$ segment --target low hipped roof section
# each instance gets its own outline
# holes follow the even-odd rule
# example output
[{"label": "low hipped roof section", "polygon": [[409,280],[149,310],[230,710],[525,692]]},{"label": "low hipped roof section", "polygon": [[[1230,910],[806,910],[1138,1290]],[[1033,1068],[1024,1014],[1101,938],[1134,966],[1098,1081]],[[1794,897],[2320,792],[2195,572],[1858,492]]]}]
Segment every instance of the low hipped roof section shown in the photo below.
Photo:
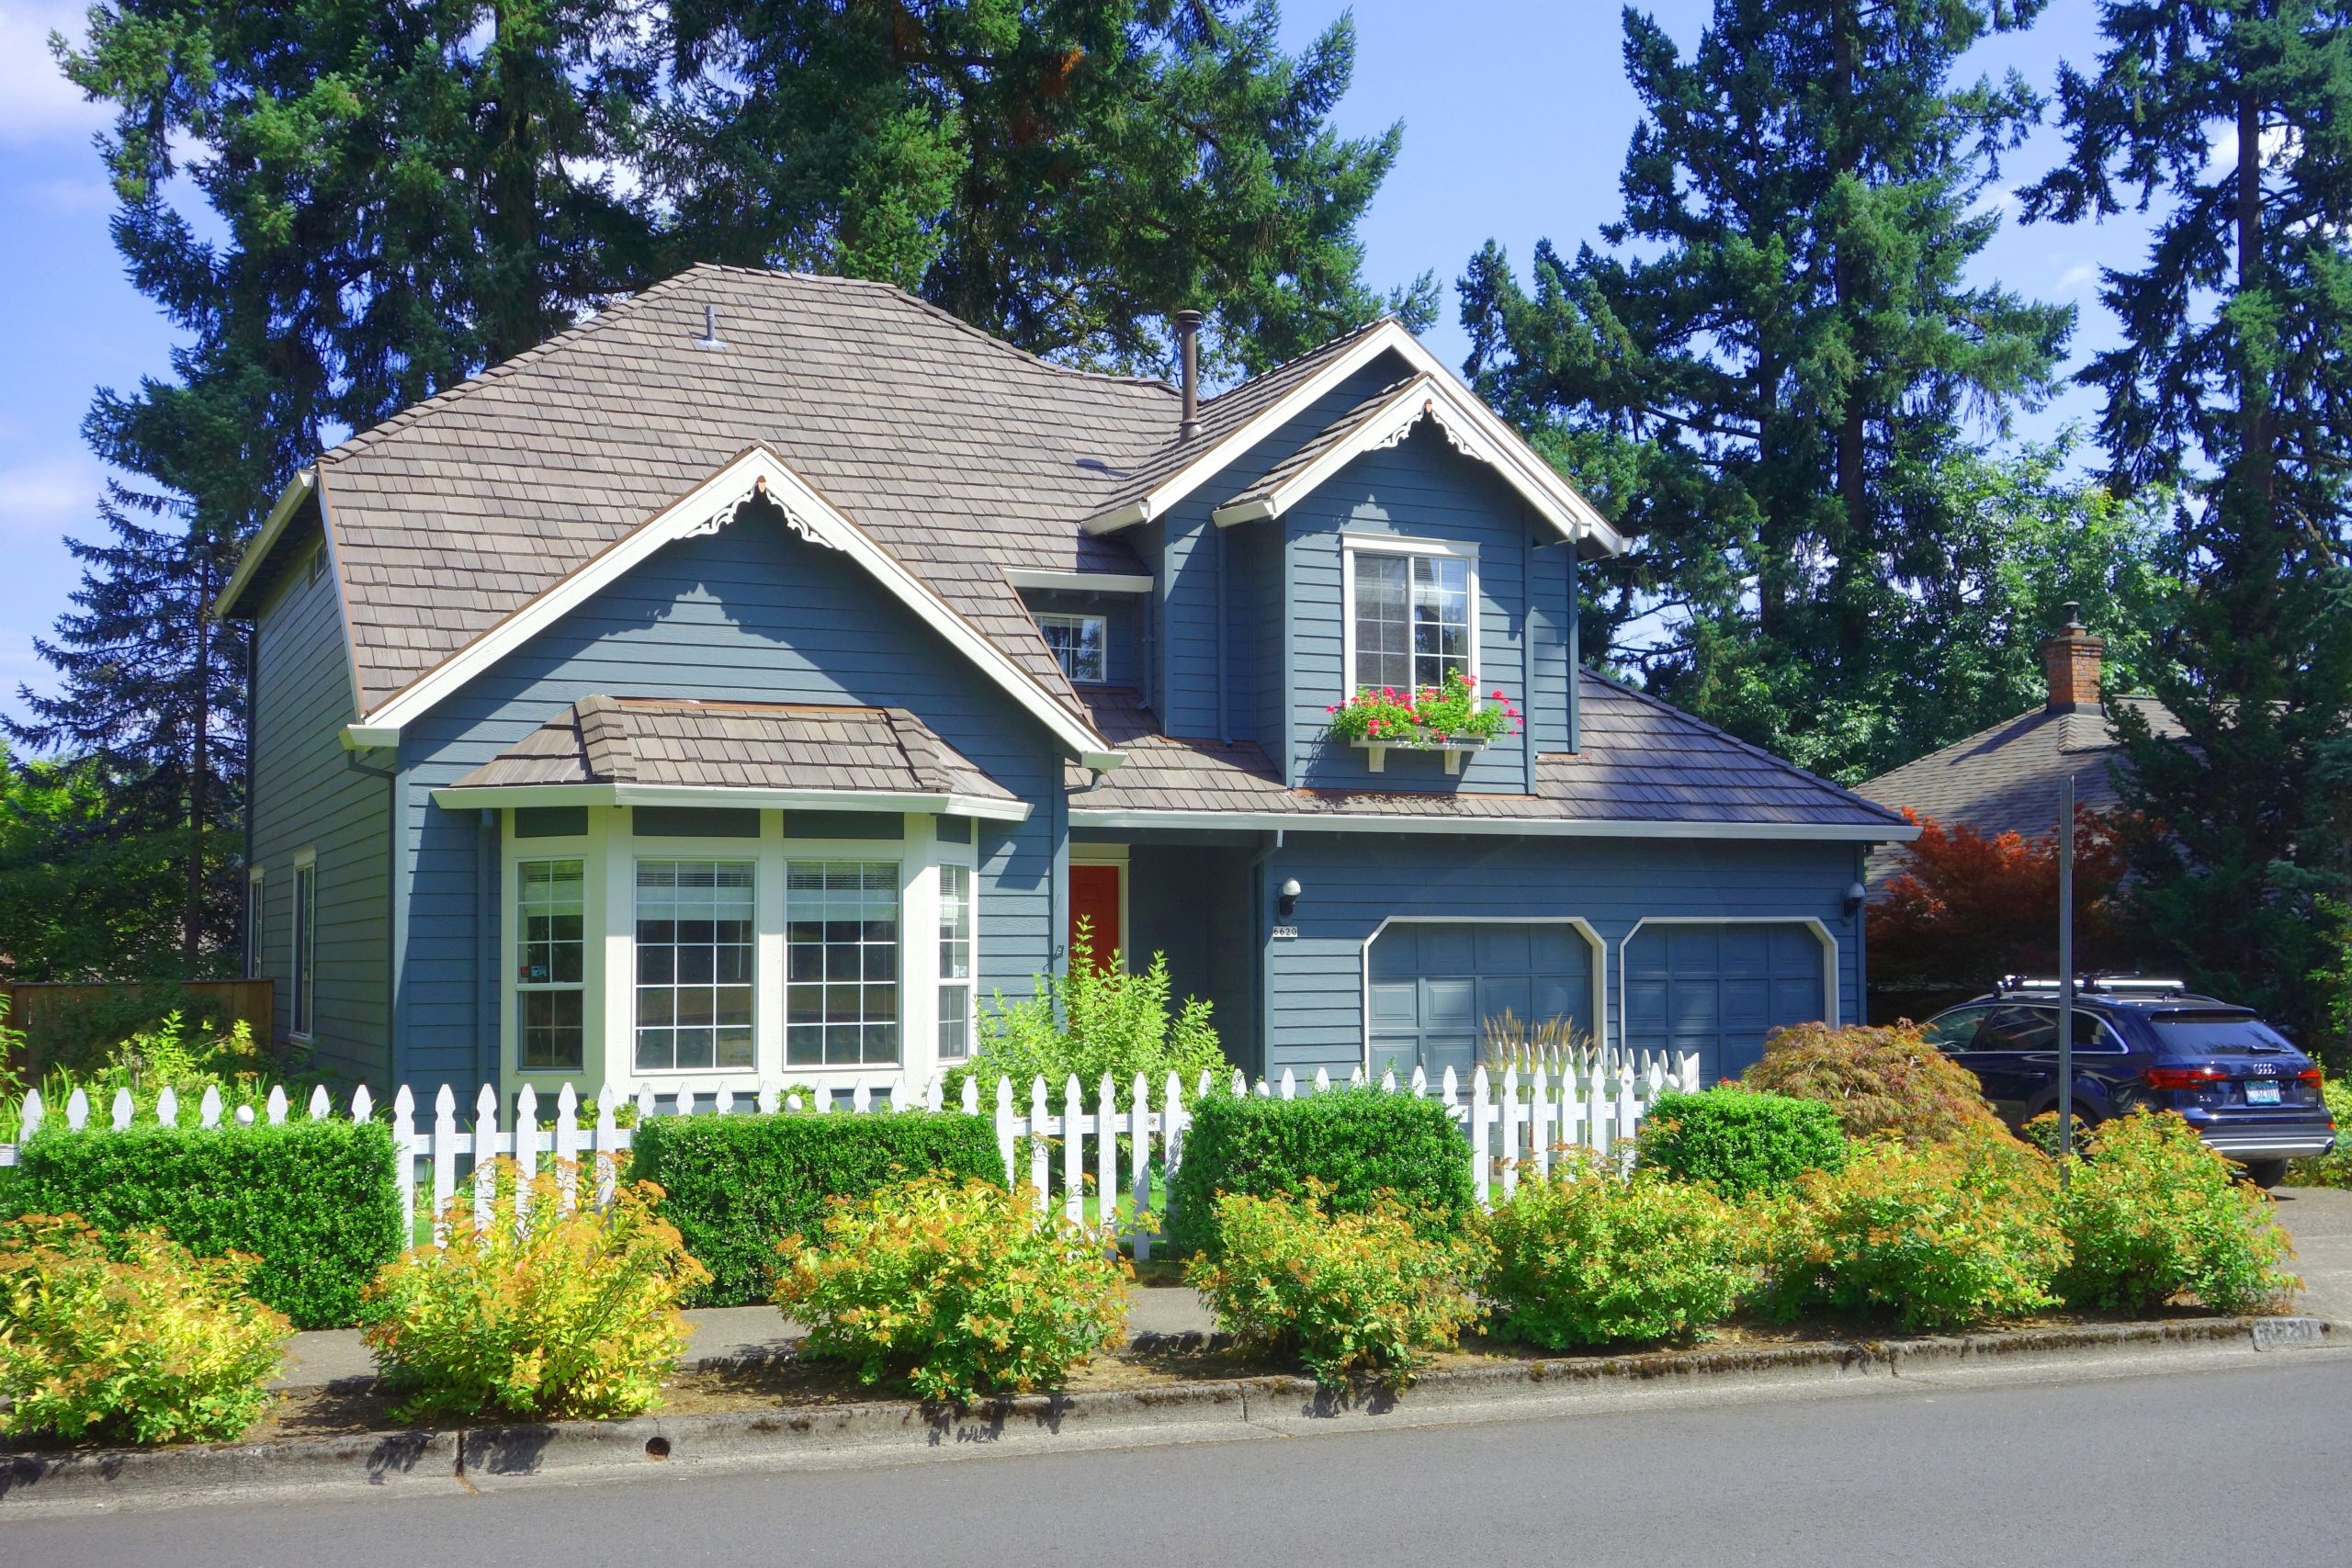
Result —
[{"label": "low hipped roof section", "polygon": [[[1622,536],[1535,451],[1394,318],[1385,318],[1203,403],[1197,435],[1159,452],[1085,522],[1088,532],[1105,536],[1159,516],[1217,477],[1319,399],[1386,355],[1395,355],[1408,375],[1329,427],[1308,444],[1315,455],[1287,454],[1275,469],[1219,508],[1219,521],[1229,523],[1274,514],[1279,508],[1253,511],[1241,503],[1278,476],[1297,477],[1313,469],[1309,489],[1354,455],[1405,434],[1422,414],[1440,415],[1450,438],[1464,455],[1497,468],[1562,536],[1603,554],[1621,554],[1627,546]],[[1392,422],[1408,406],[1418,410],[1401,427]]]},{"label": "low hipped roof section", "polygon": [[588,797],[588,791],[605,790],[623,804],[664,798],[815,806],[865,808],[931,809],[1011,819],[1026,817],[1028,807],[905,709],[840,705],[783,704],[596,694],[560,709],[514,746],[435,795],[445,805],[516,804]]},{"label": "low hipped roof section", "polygon": [[1535,793],[1290,789],[1263,750],[1253,745],[1169,739],[1152,734],[1151,716],[1132,690],[1106,690],[1094,698],[1096,726],[1128,756],[1121,770],[1091,783],[1075,772],[1069,778],[1072,823],[1088,827],[1232,826],[1616,836],[1773,838],[1905,841],[1917,833],[1899,815],[1780,760],[1645,694],[1587,671],[1581,673],[1581,751],[1538,754]]}]

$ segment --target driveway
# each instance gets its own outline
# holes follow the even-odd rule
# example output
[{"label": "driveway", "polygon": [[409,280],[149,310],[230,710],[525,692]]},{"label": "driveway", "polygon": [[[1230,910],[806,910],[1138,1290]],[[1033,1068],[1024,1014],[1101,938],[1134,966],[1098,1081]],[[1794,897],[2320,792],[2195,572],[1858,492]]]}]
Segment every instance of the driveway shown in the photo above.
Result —
[{"label": "driveway", "polygon": [[2352,1331],[2352,1190],[2311,1188],[2280,1188],[2276,1191],[2278,1218],[2292,1236],[2297,1254],[2295,1268],[2306,1284],[2300,1309]]}]

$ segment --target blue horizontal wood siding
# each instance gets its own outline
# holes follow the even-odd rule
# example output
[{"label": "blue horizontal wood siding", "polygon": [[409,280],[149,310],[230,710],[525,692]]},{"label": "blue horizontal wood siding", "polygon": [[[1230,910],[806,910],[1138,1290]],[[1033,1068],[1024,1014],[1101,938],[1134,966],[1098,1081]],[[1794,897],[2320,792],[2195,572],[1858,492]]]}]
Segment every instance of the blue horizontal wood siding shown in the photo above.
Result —
[{"label": "blue horizontal wood siding", "polygon": [[1855,861],[1851,845],[1694,840],[1549,839],[1545,838],[1296,834],[1267,863],[1267,886],[1295,877],[1303,886],[1294,921],[1298,935],[1266,943],[1265,1070],[1344,1071],[1363,1061],[1364,946],[1385,919],[1582,918],[1604,943],[1606,980],[1598,1012],[1611,1042],[1617,1041],[1622,944],[1644,919],[1784,917],[1819,920],[1837,940],[1840,1016],[1860,1019],[1860,955],[1856,923],[1843,908]]},{"label": "blue horizontal wood siding", "polygon": [[567,704],[588,694],[904,705],[1035,810],[1023,824],[979,823],[979,986],[1013,994],[1057,964],[1067,833],[1058,750],[1046,729],[844,555],[802,540],[750,509],[717,535],[671,545],[449,697],[402,736],[399,862],[406,893],[395,934],[399,1074],[420,1087],[469,1079],[493,1065],[498,1022],[493,1007],[496,901],[481,897],[482,857],[495,849],[471,814],[443,811],[429,795],[506,749]]}]

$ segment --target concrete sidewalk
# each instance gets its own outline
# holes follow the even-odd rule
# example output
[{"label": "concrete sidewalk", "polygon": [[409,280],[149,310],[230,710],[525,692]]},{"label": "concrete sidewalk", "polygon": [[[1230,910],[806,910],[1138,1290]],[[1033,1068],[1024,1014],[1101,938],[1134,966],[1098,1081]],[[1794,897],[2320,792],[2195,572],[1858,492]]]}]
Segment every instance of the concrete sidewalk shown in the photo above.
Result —
[{"label": "concrete sidewalk", "polygon": [[[695,1333],[683,1359],[685,1366],[712,1358],[758,1358],[777,1355],[800,1337],[806,1330],[784,1317],[773,1305],[693,1309],[684,1314]],[[375,1364],[356,1329],[301,1332],[289,1337],[287,1373],[276,1387],[319,1387],[345,1380],[374,1377]],[[1132,1287],[1127,1327],[1129,1334],[1207,1332],[1215,1326],[1208,1312],[1189,1287]]]}]

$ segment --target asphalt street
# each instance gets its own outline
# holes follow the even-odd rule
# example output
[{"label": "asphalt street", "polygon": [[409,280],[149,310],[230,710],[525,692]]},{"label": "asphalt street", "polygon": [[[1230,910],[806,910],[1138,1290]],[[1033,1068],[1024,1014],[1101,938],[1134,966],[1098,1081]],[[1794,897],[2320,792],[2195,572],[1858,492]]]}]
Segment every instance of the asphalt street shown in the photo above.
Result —
[{"label": "asphalt street", "polygon": [[809,1473],[642,1472],[643,1480],[468,1492],[460,1484],[329,1501],[226,1500],[204,1506],[11,1518],[0,1505],[0,1562],[30,1565],[447,1564],[467,1562],[833,1564],[1331,1564],[1357,1568],[1456,1563],[1834,1565],[2352,1564],[2352,1356],[2282,1351],[2224,1369],[2096,1380],[1988,1385],[1876,1382],[1874,1391],[1840,1397],[1794,1393],[1678,1407],[1669,1403],[1559,1418],[1131,1450],[1069,1452]]}]

